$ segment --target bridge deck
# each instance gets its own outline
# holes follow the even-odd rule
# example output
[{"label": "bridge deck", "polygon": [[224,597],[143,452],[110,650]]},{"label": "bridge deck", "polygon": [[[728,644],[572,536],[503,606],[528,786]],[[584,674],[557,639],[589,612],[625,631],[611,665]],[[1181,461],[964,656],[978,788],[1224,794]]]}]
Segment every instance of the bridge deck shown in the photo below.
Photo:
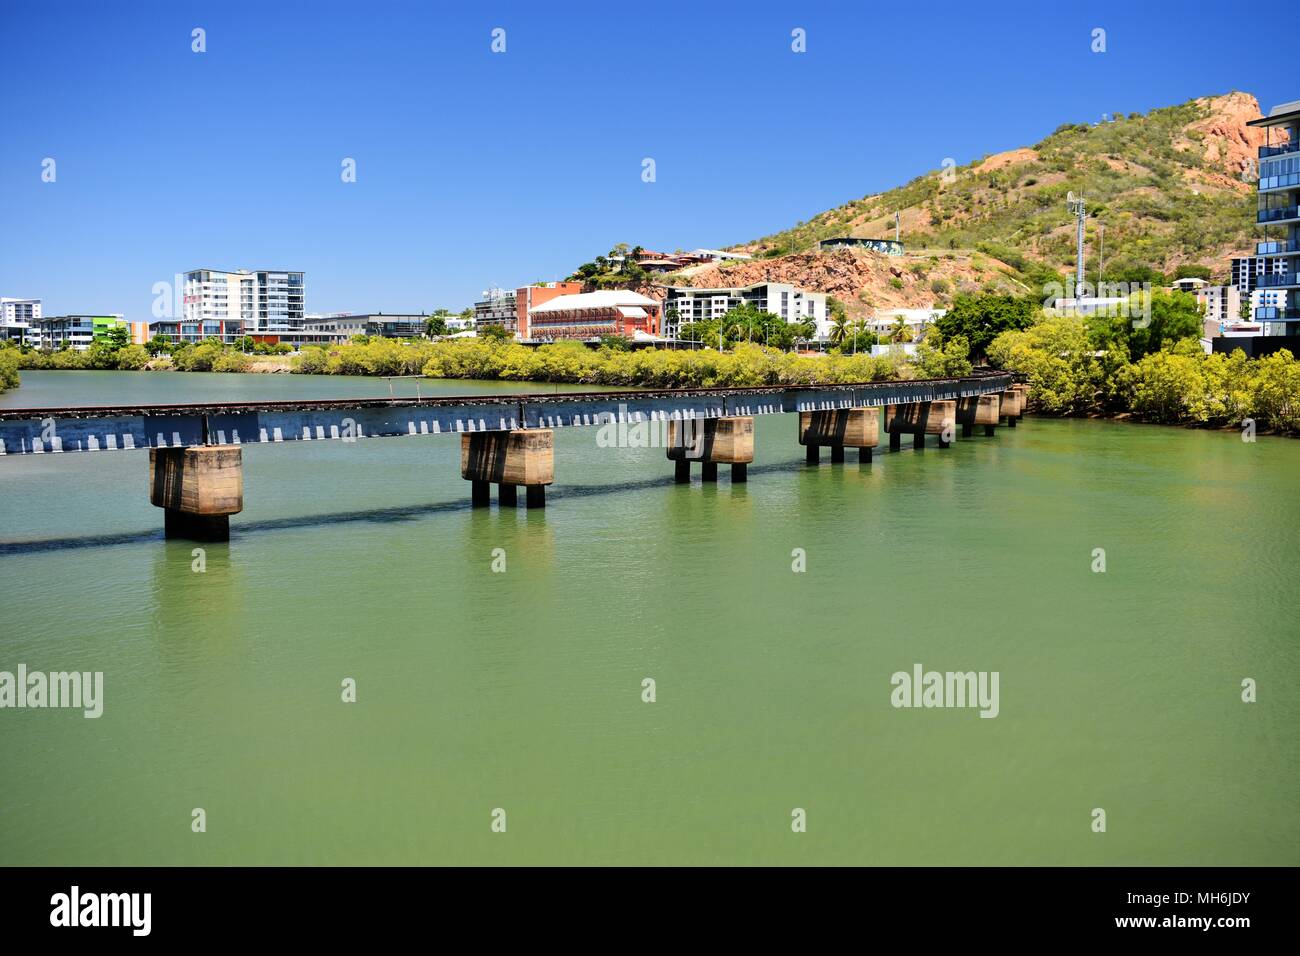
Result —
[{"label": "bridge deck", "polygon": [[0,408],[0,455],[168,447],[215,443],[248,443],[381,437],[519,428],[588,426],[619,422],[660,421],[740,415],[757,415],[938,400],[997,392],[1011,386],[1008,374],[979,374],[970,377],[807,386],[776,386],[541,393],[415,398],[377,398],[142,405]]}]

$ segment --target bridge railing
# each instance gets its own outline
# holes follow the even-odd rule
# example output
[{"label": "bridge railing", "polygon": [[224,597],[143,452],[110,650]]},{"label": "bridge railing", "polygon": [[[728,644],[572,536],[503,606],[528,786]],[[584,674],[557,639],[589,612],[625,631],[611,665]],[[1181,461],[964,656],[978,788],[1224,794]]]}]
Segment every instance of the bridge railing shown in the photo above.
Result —
[{"label": "bridge railing", "polygon": [[0,455],[278,442],[301,440],[335,440],[533,428],[578,427],[617,422],[662,421],[742,415],[760,415],[950,399],[1001,391],[1011,386],[1012,375],[993,373],[953,378],[801,386],[773,385],[769,386],[569,392],[411,398],[379,398],[27,408],[0,409]]}]

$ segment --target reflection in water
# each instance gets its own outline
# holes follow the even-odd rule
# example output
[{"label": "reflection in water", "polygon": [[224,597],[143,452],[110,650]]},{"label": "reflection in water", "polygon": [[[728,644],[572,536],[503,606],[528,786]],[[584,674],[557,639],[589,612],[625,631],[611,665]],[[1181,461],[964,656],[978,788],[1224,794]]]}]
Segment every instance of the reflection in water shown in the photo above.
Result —
[{"label": "reflection in water", "polygon": [[[232,543],[245,536],[290,529],[315,528],[352,523],[384,524],[411,521],[434,515],[461,512],[477,513],[485,509],[473,509],[467,497],[463,500],[353,511],[324,513],[269,519],[243,520],[237,516],[231,518]],[[43,539],[0,541],[0,556],[73,549],[106,547],[164,541],[162,529],[157,530]],[[662,487],[673,483],[671,475],[636,481],[547,489],[547,502],[615,495]],[[750,465],[750,475],[785,470],[784,464],[758,468]],[[530,514],[539,524],[544,516],[544,509],[529,511],[522,506],[522,495],[518,511]],[[494,492],[491,513],[498,511]],[[735,486],[736,494],[743,494],[743,485]],[[719,485],[730,484],[720,480]]]}]

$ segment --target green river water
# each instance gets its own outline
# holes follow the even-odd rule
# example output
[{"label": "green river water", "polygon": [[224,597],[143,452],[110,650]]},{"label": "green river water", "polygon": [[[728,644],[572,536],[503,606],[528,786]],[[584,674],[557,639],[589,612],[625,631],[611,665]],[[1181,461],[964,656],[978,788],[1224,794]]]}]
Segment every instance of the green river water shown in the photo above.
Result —
[{"label": "green river water", "polygon": [[[0,669],[104,671],[104,713],[96,720],[70,710],[0,709],[0,864],[1300,864],[1300,587],[1300,441],[1103,422],[1027,418],[1019,428],[920,452],[878,453],[875,464],[805,466],[793,415],[756,419],[756,460],[747,485],[675,486],[663,449],[598,448],[595,428],[556,431],[556,479],[544,511],[471,510],[456,438],[435,436],[245,447],[245,503],[228,544],[206,545],[206,571],[192,571],[192,543],[162,540],[162,514],[148,502],[144,451],[0,457]],[[387,395],[389,383],[361,378],[29,371],[0,406]],[[928,669],[999,672],[999,711],[892,708],[890,675],[918,663]],[[422,395],[537,390],[497,383],[418,382]],[[192,809],[206,810],[207,832],[191,832]],[[1257,681],[1258,702],[1241,701],[1244,678]],[[357,702],[341,701],[343,679],[356,680]],[[1106,810],[1106,833],[1092,832],[1093,808]],[[794,808],[806,811],[806,833],[791,831]],[[642,702],[643,679],[656,681],[656,702]],[[1095,548],[1105,548],[1106,573],[1092,572]],[[506,811],[506,833],[492,832],[494,809]],[[792,572],[793,549],[806,553],[806,572]],[[505,551],[506,572],[492,572],[494,548]]]}]

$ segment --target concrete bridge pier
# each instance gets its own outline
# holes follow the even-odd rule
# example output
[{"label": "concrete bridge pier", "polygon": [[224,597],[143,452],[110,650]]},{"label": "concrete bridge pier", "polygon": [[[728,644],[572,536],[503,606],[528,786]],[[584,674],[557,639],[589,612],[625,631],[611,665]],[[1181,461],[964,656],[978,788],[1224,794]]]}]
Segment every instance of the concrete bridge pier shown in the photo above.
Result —
[{"label": "concrete bridge pier", "polygon": [[1013,388],[1000,393],[1000,415],[1006,422],[1008,426],[1014,428],[1021,414],[1021,394]]},{"label": "concrete bridge pier", "polygon": [[242,451],[239,445],[201,445],[185,447],[151,447],[149,464],[151,504],[164,509],[165,537],[213,542],[229,540],[229,516],[242,511]]},{"label": "concrete bridge pier", "polygon": [[516,429],[461,433],[461,472],[464,479],[471,481],[471,500],[474,508],[490,505],[490,484],[498,484],[498,502],[501,507],[516,506],[518,499],[518,486],[525,486],[527,508],[545,508],[545,487],[553,482],[554,471],[553,450],[553,431],[549,429]]},{"label": "concrete bridge pier", "polygon": [[1019,401],[1017,419],[1022,418],[1027,410],[1029,391],[1028,386],[1023,383],[1014,383],[1011,389],[1017,392]]},{"label": "concrete bridge pier", "polygon": [[928,412],[929,402],[889,404],[884,407],[884,427],[890,438],[890,450],[901,450],[901,438],[904,433],[913,435],[913,446],[924,448],[925,423]]},{"label": "concrete bridge pier", "polygon": [[817,464],[820,459],[820,446],[830,447],[832,463],[844,463],[846,448],[858,448],[860,463],[870,463],[873,449],[879,439],[879,410],[871,407],[803,411],[799,413],[798,441],[806,447],[806,463]]},{"label": "concrete bridge pier", "polygon": [[729,416],[708,419],[692,418],[669,421],[667,458],[675,462],[675,482],[689,483],[691,461],[701,461],[702,482],[711,483],[718,481],[718,464],[729,464],[732,484],[747,482],[747,465],[754,459],[753,416]]},{"label": "concrete bridge pier", "polygon": [[929,403],[929,409],[926,422],[926,434],[932,434],[937,436],[938,448],[947,449],[956,436],[956,400],[936,400]]},{"label": "concrete bridge pier", "polygon": [[901,435],[905,433],[913,434],[913,448],[924,449],[927,434],[937,435],[939,448],[948,448],[955,435],[957,420],[957,403],[953,400],[937,400],[928,402],[885,405],[885,427],[890,436],[890,450],[898,450],[901,446]]},{"label": "concrete bridge pier", "polygon": [[976,426],[983,426],[985,436],[992,436],[999,419],[1000,399],[997,394],[991,393],[957,399],[957,421],[961,426],[962,437],[971,437]]}]

